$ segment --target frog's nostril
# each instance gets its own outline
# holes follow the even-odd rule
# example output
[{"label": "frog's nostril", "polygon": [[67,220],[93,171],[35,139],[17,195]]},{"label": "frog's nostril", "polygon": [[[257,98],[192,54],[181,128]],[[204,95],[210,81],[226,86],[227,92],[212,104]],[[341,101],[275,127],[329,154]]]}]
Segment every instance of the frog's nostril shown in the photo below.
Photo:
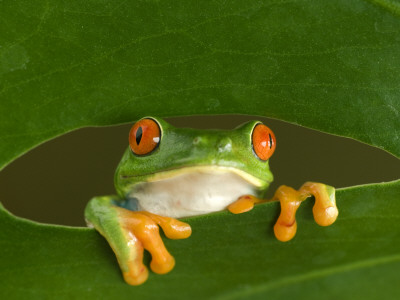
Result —
[{"label": "frog's nostril", "polygon": [[202,138],[199,136],[198,136],[194,138],[193,141],[193,145],[200,145],[198,144],[202,143]]},{"label": "frog's nostril", "polygon": [[223,137],[218,144],[218,151],[221,152],[230,152],[232,148],[232,142],[230,138],[226,137]]}]

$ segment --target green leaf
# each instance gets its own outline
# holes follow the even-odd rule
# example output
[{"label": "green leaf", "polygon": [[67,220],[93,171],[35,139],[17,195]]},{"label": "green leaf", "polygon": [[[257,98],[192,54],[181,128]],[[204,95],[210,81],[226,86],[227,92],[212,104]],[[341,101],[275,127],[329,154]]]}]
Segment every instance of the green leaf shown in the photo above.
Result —
[{"label": "green leaf", "polygon": [[400,157],[400,81],[399,1],[334,0],[330,1],[278,1],[274,0],[256,1],[196,1],[106,1],[16,1],[0,1],[0,146],[0,168],[29,149],[48,139],[79,127],[90,125],[104,125],[128,122],[146,115],[171,116],[194,114],[224,114],[233,113],[261,115],[284,120],[331,133],[351,137],[382,148]]},{"label": "green leaf", "polygon": [[1,284],[0,299],[98,299],[102,298],[117,299],[209,299],[267,299],[312,299],[398,299],[400,295],[398,284],[398,272],[400,265],[400,225],[398,221],[400,185],[399,181],[342,189],[336,191],[340,215],[335,224],[329,227],[320,227],[312,220],[312,201],[308,200],[300,207],[298,215],[298,233],[292,241],[283,244],[275,239],[272,228],[279,212],[279,203],[257,205],[253,211],[240,215],[235,215],[225,212],[187,219],[193,229],[193,236],[185,240],[165,240],[167,247],[177,260],[176,268],[167,275],[150,274],[149,280],[143,286],[133,287],[124,283],[115,258],[110,248],[103,238],[93,229],[75,228],[43,225],[17,218],[0,209],[0,280]]},{"label": "green leaf", "polygon": [[[110,1],[106,0],[68,1],[18,1],[2,0],[0,6],[0,169],[33,147],[51,138],[82,126],[115,124],[128,122],[146,115],[171,116],[194,114],[250,114],[272,117],[334,134],[351,137],[386,150],[400,158],[400,38],[400,2],[395,0],[267,1],[172,1]],[[190,239],[179,241],[166,240],[166,244],[178,261],[172,273],[162,276],[152,274],[144,286],[130,287],[124,283],[112,252],[103,238],[92,229],[43,225],[17,218],[0,208],[0,299],[141,298],[211,298],[219,299],[303,297],[309,299],[400,298],[398,283],[400,232],[398,220],[400,181],[390,183],[356,187],[338,191],[339,220],[332,227],[320,228],[312,220],[310,200],[299,211],[299,233],[290,243],[280,243],[273,238],[272,227],[279,210],[277,203],[260,205],[249,213],[237,216],[225,212],[189,219],[194,231]]]}]

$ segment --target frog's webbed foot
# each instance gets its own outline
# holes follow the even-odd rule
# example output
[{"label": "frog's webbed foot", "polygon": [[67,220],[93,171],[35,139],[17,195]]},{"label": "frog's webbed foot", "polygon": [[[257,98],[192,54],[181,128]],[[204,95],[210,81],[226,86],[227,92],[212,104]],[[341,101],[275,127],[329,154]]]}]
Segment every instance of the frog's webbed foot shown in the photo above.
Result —
[{"label": "frog's webbed foot", "polygon": [[114,205],[110,197],[98,197],[91,200],[85,212],[86,218],[107,240],[115,253],[126,282],[132,285],[139,285],[146,281],[149,272],[143,263],[143,255],[144,249],[148,250],[152,257],[150,265],[153,272],[160,274],[165,274],[172,270],[175,264],[174,259],[165,247],[160,235],[158,225],[162,228],[167,237],[173,239],[182,239],[191,236],[191,229],[189,225],[172,218],[164,217],[141,211],[131,211]]},{"label": "frog's webbed foot", "polygon": [[280,186],[274,195],[273,200],[279,200],[281,205],[281,213],[274,227],[274,230],[276,238],[281,241],[288,241],[295,236],[297,229],[297,223],[295,217],[296,212],[302,201],[311,196],[315,196],[315,203],[313,209],[313,213],[316,223],[322,226],[328,226],[335,222],[338,215],[338,211],[335,198],[335,189],[332,187],[321,183],[307,182],[297,191],[290,187],[286,186]]},{"label": "frog's webbed foot", "polygon": [[297,223],[295,217],[296,212],[302,201],[311,196],[315,196],[315,204],[313,208],[313,213],[316,223],[322,226],[328,226],[335,222],[338,215],[338,211],[335,198],[335,189],[332,187],[321,183],[307,182],[298,190],[283,185],[278,188],[274,196],[271,200],[265,200],[259,199],[251,195],[246,195],[241,197],[235,202],[228,206],[229,211],[236,214],[245,212],[251,210],[256,202],[257,203],[279,200],[281,205],[281,213],[274,227],[274,232],[277,239],[281,241],[288,241],[295,236],[297,229]]},{"label": "frog's webbed foot", "polygon": [[[168,238],[177,239],[181,239],[189,237],[191,233],[191,229],[189,225],[172,218],[164,217],[156,215],[143,211],[136,212],[127,210],[119,207],[115,207],[118,214],[118,220],[125,232],[128,246],[132,245],[133,251],[140,251],[140,261],[134,260],[128,263],[129,267],[129,271],[123,273],[125,280],[133,285],[137,277],[137,269],[140,265],[140,269],[145,268],[141,260],[143,253],[143,248],[147,250],[151,253],[152,259],[150,265],[153,272],[160,274],[165,274],[172,270],[175,264],[175,260],[166,249],[160,236],[158,226],[162,227],[164,232]],[[142,245],[137,245],[139,243]]]}]

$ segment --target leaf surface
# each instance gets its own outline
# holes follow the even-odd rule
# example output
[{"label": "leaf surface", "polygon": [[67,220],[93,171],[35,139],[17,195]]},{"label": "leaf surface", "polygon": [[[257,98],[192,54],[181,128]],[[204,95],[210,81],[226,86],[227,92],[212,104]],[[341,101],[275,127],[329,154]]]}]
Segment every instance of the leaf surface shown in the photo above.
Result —
[{"label": "leaf surface", "polygon": [[304,0],[227,1],[138,1],[46,1],[42,0],[18,2],[7,0],[0,2],[0,146],[0,168],[39,143],[71,130],[87,125],[107,125],[133,121],[145,115],[170,116],[197,114],[225,114],[234,113],[260,115],[284,120],[338,135],[352,137],[400,156],[400,85],[400,18],[398,1],[337,0],[321,2]]},{"label": "leaf surface", "polygon": [[187,240],[165,240],[167,247],[177,260],[176,268],[167,275],[150,274],[149,280],[143,286],[133,287],[124,283],[115,258],[106,241],[93,229],[77,228],[43,225],[14,217],[2,209],[0,213],[0,280],[1,284],[0,295],[4,299],[117,299],[264,299],[268,298],[277,299],[352,299],[356,298],[369,299],[395,299],[399,297],[398,272],[400,265],[400,226],[398,213],[400,209],[400,181],[337,190],[337,197],[340,214],[335,224],[329,227],[320,227],[312,220],[312,200],[308,200],[300,207],[298,215],[298,233],[292,241],[283,244],[275,239],[272,228],[279,212],[279,203],[257,205],[253,211],[240,215],[235,215],[225,212],[187,219],[193,230],[193,235]]}]

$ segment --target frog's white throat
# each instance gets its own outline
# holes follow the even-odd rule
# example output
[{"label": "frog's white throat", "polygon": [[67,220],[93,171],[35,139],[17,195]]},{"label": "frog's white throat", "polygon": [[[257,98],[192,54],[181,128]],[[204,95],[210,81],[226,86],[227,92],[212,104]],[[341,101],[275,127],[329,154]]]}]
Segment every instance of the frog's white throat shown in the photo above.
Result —
[{"label": "frog's white throat", "polygon": [[166,176],[154,178],[147,182],[136,184],[129,196],[138,200],[138,210],[145,210],[159,215],[177,218],[205,214],[226,209],[228,205],[234,202],[241,196],[250,194],[255,195],[257,191],[261,188],[262,183],[257,179],[249,175],[245,175],[232,168],[221,168],[217,169],[203,168],[195,168],[197,169],[177,173],[172,176]]}]

